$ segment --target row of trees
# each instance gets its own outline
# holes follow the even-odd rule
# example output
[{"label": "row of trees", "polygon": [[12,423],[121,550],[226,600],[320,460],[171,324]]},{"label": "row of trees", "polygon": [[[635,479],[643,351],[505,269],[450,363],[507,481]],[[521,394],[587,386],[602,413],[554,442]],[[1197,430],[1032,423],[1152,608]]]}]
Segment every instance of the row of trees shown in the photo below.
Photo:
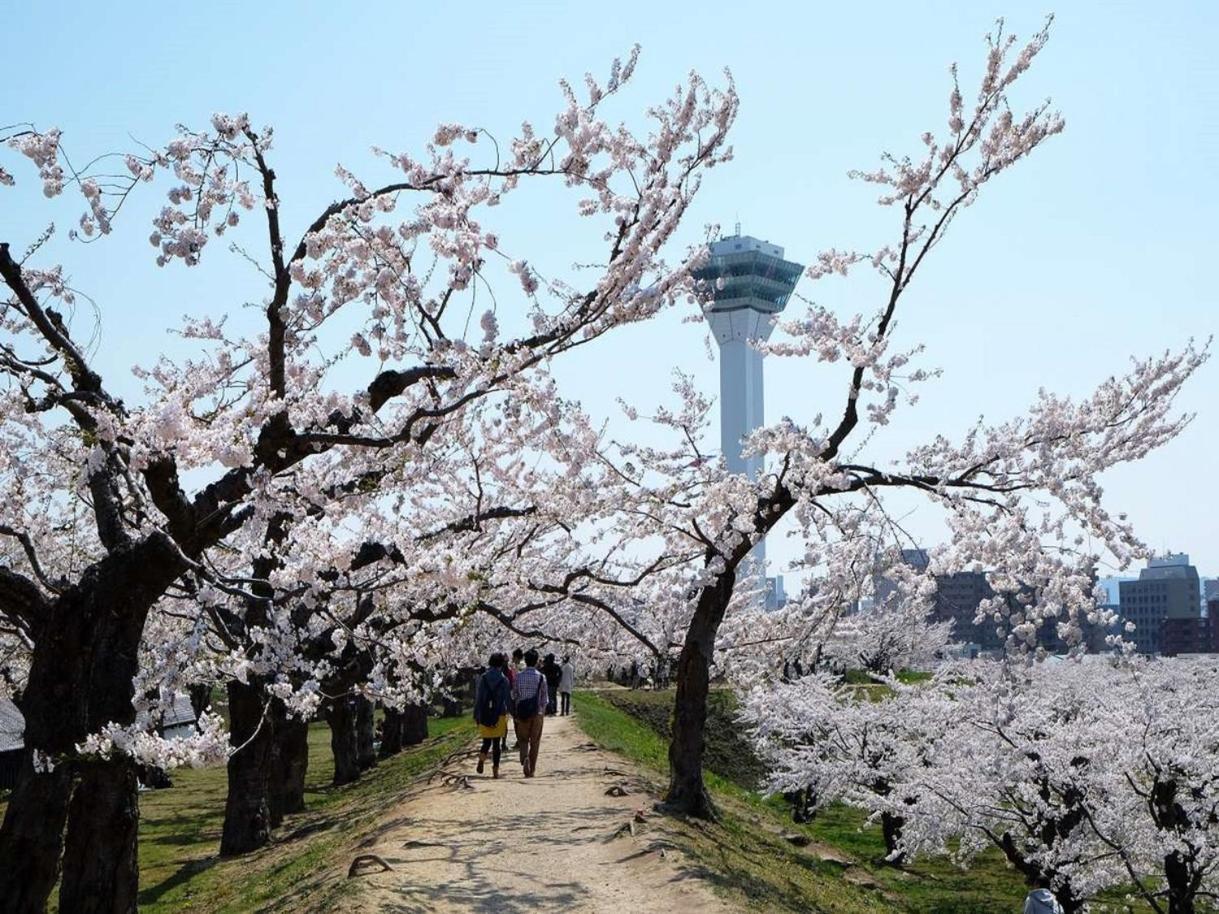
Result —
[{"label": "row of trees", "polygon": [[908,686],[890,678],[891,697],[870,701],[824,674],[750,694],[743,711],[759,750],[771,768],[771,787],[805,794],[818,806],[841,801],[859,808],[881,824],[890,860],[896,863],[919,856],[943,855],[963,865],[988,848],[997,849],[1031,886],[1050,886],[1067,912],[1085,911],[1102,893],[1136,895],[1158,914],[1190,914],[1219,898],[1219,736],[1216,732],[1216,666],[1212,660],[1135,661],[1092,655],[1080,661],[1030,665],[984,661],[943,666],[930,682]]},{"label": "row of trees", "polygon": [[[63,911],[133,911],[136,897],[137,766],[226,760],[229,778],[222,852],[243,853],[267,843],[275,820],[295,803],[304,721],[320,711],[330,718],[340,761],[358,741],[348,698],[380,701],[395,713],[426,703],[451,671],[520,639],[580,646],[592,657],[677,659],[669,805],[685,814],[713,815],[702,780],[703,729],[712,670],[772,665],[774,644],[792,655],[826,639],[843,607],[869,592],[874,573],[894,558],[905,536],[885,505],[890,491],[915,492],[943,513],[952,536],[922,577],[907,571],[901,597],[927,593],[934,574],[982,564],[999,598],[984,608],[1017,651],[1048,618],[1070,644],[1097,612],[1090,579],[1099,553],[1081,548],[1085,535],[1124,564],[1141,548],[1127,522],[1102,508],[1096,474],[1169,441],[1187,420],[1172,414],[1173,396],[1206,355],[1192,348],[1139,363],[1079,403],[1043,393],[1025,418],[975,428],[958,444],[938,436],[894,461],[867,458],[869,440],[934,372],[914,365],[920,346],[896,341],[897,315],[916,274],[983,187],[1063,127],[1047,103],[1015,116],[1007,94],[1048,40],[1045,29],[1022,47],[1000,29],[991,37],[975,98],[967,103],[954,77],[944,129],[924,134],[920,152],[863,174],[897,222],[892,239],[871,252],[827,251],[808,272],[813,279],[869,267],[879,279],[877,309],[848,319],[812,304],[766,347],[774,356],[844,364],[845,388],[825,415],[783,419],[746,442],[773,467],[757,481],[729,474],[705,445],[712,404],[679,375],[673,400],[649,410],[630,403],[619,435],[562,394],[550,367],[617,329],[704,295],[690,275],[706,252],[701,241],[673,260],[678,231],[707,171],[727,160],[737,94],[692,76],[634,132],[604,114],[634,72],[635,54],[579,94],[563,83],[564,103],[546,137],[528,123],[506,143],[475,127],[442,124],[420,157],[382,151],[377,182],[339,168],[345,194],[293,233],[286,222],[270,131],[226,114],[151,151],[72,166],[59,131],[9,127],[3,145],[34,165],[47,197],[78,190],[87,204],[72,238],[83,243],[111,234],[152,184],[168,185],[149,240],[162,267],[195,267],[220,235],[264,277],[257,321],[228,320],[248,289],[186,317],[174,347],[138,372],[144,395],[120,397],[90,351],[75,282],[61,266],[45,265],[50,229],[22,251],[0,243],[0,275],[8,291],[0,312],[0,678],[27,718],[25,767],[0,828],[0,895],[12,911],[41,911],[58,877]],[[498,205],[537,186],[558,185],[604,242],[564,276],[545,276],[494,227]],[[749,549],[782,522],[803,542],[807,589],[780,613],[760,614],[746,572]],[[196,739],[169,745],[149,735],[174,693],[216,683],[228,691],[228,742],[210,717]],[[0,181],[22,191],[15,166]]]}]

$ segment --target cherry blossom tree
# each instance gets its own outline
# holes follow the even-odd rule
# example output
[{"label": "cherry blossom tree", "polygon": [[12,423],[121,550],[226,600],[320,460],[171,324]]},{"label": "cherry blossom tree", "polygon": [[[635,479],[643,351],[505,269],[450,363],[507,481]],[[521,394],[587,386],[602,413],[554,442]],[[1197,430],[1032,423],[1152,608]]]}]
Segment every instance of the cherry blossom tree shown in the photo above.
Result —
[{"label": "cherry blossom tree", "polygon": [[[828,420],[819,414],[803,425],[790,417],[752,434],[745,451],[769,456],[770,469],[756,481],[728,475],[701,445],[707,405],[685,384],[680,406],[656,413],[677,440],[671,450],[619,447],[620,467],[651,499],[637,498],[630,509],[636,539],[663,542],[660,553],[699,552],[674,609],[680,645],[667,805],[700,817],[714,814],[701,778],[707,700],[712,664],[751,644],[772,667],[774,646],[818,643],[842,610],[869,594],[878,552],[895,556],[909,541],[885,502],[894,489],[921,496],[944,516],[951,540],[931,555],[927,576],[983,567],[996,594],[979,612],[1005,633],[1010,649],[1027,649],[1045,620],[1053,619],[1065,643],[1080,644],[1085,623],[1099,619],[1091,577],[1098,556],[1082,546],[1088,537],[1124,566],[1143,549],[1123,516],[1112,516],[1103,505],[1097,476],[1107,468],[1138,459],[1175,436],[1190,417],[1172,414],[1174,395],[1207,354],[1193,347],[1138,362],[1079,401],[1042,391],[1026,416],[999,424],[979,423],[957,444],[940,435],[895,460],[877,461],[864,456],[875,429],[893,421],[901,405],[935,372],[911,364],[923,347],[913,342],[899,350],[897,315],[914,279],[954,222],[989,183],[1062,129],[1063,120],[1044,103],[1016,115],[1007,96],[1048,41],[1048,26],[1021,47],[1001,27],[989,38],[985,67],[974,101],[966,103],[953,71],[946,130],[924,133],[918,157],[886,156],[881,169],[856,176],[883,189],[879,203],[897,214],[897,238],[871,253],[828,251],[807,271],[813,279],[871,267],[884,289],[876,312],[843,320],[827,307],[812,305],[804,316],[779,323],[781,333],[763,347],[774,356],[843,364],[846,375],[841,402]],[[744,624],[733,624],[732,613],[749,607],[736,590],[753,546],[786,519],[805,547],[800,567],[810,578],[802,596],[769,621],[750,611]]]},{"label": "cherry blossom tree", "polygon": [[1212,905],[1219,896],[1219,739],[1216,734],[1215,664],[1210,658],[1164,660],[1115,671],[1104,683],[1093,681],[1092,725],[1109,734],[1120,734],[1110,740],[1105,767],[1109,776],[1104,788],[1089,792],[1088,825],[1105,847],[1117,854],[1134,889],[1157,914],[1194,914],[1200,902]]},{"label": "cherry blossom tree", "polygon": [[927,670],[937,665],[949,655],[953,644],[953,621],[932,621],[929,601],[903,598],[896,593],[879,605],[866,608],[837,620],[831,635],[818,653],[820,660],[838,669],[856,669],[881,676],[903,670]]},{"label": "cherry blossom tree", "polygon": [[901,864],[907,854],[902,839],[910,809],[918,800],[919,772],[926,767],[946,721],[946,705],[934,690],[904,685],[893,679],[885,680],[893,694],[877,701],[859,694],[859,689],[840,683],[834,675],[822,671],[791,682],[756,687],[744,697],[741,718],[770,773],[767,785],[771,791],[803,795],[812,811],[841,801],[865,810],[881,824],[889,861]]},{"label": "cherry blossom tree", "polygon": [[[248,592],[251,607],[264,606],[292,474],[337,449],[381,466],[419,459],[452,419],[536,366],[621,325],[653,314],[688,287],[690,263],[666,264],[660,256],[696,193],[702,171],[729,156],[726,138],[737,108],[734,91],[712,89],[696,76],[650,112],[650,130],[640,137],[600,116],[600,108],[632,75],[634,55],[601,84],[590,77],[584,99],[568,87],[550,139],[526,124],[511,142],[498,144],[478,128],[443,124],[421,158],[379,151],[390,178],[371,184],[340,168],[346,195],[320,212],[293,241],[283,220],[270,131],[256,129],[246,116],[216,115],[207,131],[185,130],[161,149],[121,158],[125,178],[71,165],[58,130],[8,129],[3,146],[33,162],[48,197],[77,188],[88,206],[74,235],[85,240],[110,234],[120,207],[146,183],[168,180],[167,198],[149,237],[160,265],[198,263],[213,236],[237,233],[251,211],[265,243],[263,326],[245,336],[225,330],[225,307],[189,318],[182,332],[201,354],[146,367],[147,398],[136,406],[119,400],[95,367],[68,310],[78,295],[61,268],[39,266],[40,244],[23,253],[0,242],[0,275],[8,291],[0,316],[0,368],[5,379],[0,418],[6,442],[0,531],[8,544],[0,570],[0,617],[28,645],[29,669],[19,695],[27,722],[25,767],[0,829],[0,894],[18,911],[41,911],[54,884],[63,847],[62,910],[135,910],[136,773],[131,757],[85,754],[89,738],[136,722],[133,689],[148,614],[175,584],[189,577]],[[582,216],[604,222],[606,245],[592,274],[548,279],[483,223],[479,214],[538,181],[570,187]],[[251,581],[233,582],[212,573],[208,553],[251,523],[262,531],[263,559]],[[340,360],[368,371],[368,381],[350,394],[337,392],[331,370]],[[320,491],[336,497],[365,478],[367,464],[353,459]],[[515,311],[486,291],[505,276],[519,289]],[[55,532],[69,528],[77,549],[61,562]],[[182,482],[188,472],[211,480],[191,494]],[[471,341],[466,314],[485,307]],[[20,188],[18,167],[0,177]]]},{"label": "cherry blossom tree", "polygon": [[1088,828],[1088,809],[1096,799],[1095,785],[1104,783],[1107,757],[1129,730],[1105,731],[1096,727],[1092,712],[1098,682],[1113,681],[1108,658],[1092,656],[1085,659],[1096,662],[1027,666],[1023,663],[983,663],[941,677],[933,687],[949,704],[953,728],[939,739],[932,765],[920,772],[919,799],[927,804],[909,817],[918,826],[907,830],[907,846],[911,853],[944,852],[955,840],[954,859],[963,864],[988,847],[997,848],[1031,887],[1048,885],[1066,912],[1079,912],[1101,891],[1121,884],[1122,876],[1115,857]]},{"label": "cherry blossom tree", "polygon": [[908,686],[891,680],[892,695],[880,701],[866,701],[824,674],[777,686],[755,688],[746,696],[742,717],[771,771],[770,787],[777,791],[806,791],[818,805],[841,801],[864,810],[883,825],[890,858],[945,855],[964,867],[985,849],[997,849],[1031,886],[1049,886],[1066,912],[1079,912],[1102,905],[1098,898],[1120,892],[1138,896],[1155,912],[1192,912],[1216,894],[1218,818],[1215,789],[1219,750],[1212,723],[1215,665],[1211,659],[1139,660],[1115,653],[1059,662],[1032,662],[1024,658],[944,665],[930,683]]}]

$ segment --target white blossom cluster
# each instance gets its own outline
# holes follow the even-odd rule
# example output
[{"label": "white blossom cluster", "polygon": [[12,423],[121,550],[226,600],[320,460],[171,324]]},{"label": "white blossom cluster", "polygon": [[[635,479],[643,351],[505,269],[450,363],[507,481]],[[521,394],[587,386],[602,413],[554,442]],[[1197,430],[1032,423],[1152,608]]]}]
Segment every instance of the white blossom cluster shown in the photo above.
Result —
[{"label": "white blossom cluster", "polygon": [[866,810],[872,820],[887,820],[890,857],[947,856],[962,864],[992,847],[1033,885],[1048,883],[1068,911],[1102,909],[1101,893],[1136,896],[1159,912],[1188,911],[1219,888],[1219,702],[1215,688],[1219,670],[1213,658],[1131,660],[1115,655],[1091,655],[1077,660],[1027,664],[985,661],[944,666],[930,682],[908,685],[888,678],[886,697],[876,700],[824,673],[753,690],[744,699],[743,719],[770,771],[771,790],[806,791],[816,807],[841,802]]}]

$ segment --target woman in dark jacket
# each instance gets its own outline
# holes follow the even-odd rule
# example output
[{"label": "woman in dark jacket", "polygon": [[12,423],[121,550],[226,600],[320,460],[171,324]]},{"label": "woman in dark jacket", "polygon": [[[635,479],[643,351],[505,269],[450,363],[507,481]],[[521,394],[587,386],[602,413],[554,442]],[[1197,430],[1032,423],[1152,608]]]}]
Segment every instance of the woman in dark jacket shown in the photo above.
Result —
[{"label": "woman in dark jacket", "polygon": [[561,669],[556,661],[555,654],[546,654],[541,671],[546,681],[548,692],[548,699],[546,711],[546,715],[554,715],[557,710],[558,688],[561,677]]},{"label": "woman in dark jacket", "polygon": [[492,752],[493,778],[498,778],[501,756],[502,739],[506,735],[510,693],[508,678],[504,674],[505,659],[503,654],[495,653],[490,656],[488,669],[477,681],[474,710],[474,718],[479,727],[482,742],[476,770],[479,774],[483,774],[488,753]]}]

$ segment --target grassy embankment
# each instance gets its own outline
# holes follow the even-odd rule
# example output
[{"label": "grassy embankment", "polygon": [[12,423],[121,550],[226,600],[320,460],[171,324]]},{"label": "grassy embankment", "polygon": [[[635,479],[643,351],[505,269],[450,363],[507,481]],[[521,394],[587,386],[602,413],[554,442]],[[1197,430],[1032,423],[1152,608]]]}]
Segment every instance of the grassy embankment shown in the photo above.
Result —
[{"label": "grassy embankment", "polygon": [[[733,697],[728,692],[713,693],[707,730],[707,784],[722,813],[721,823],[711,826],[691,822],[689,850],[699,865],[731,896],[764,911],[851,914],[858,912],[906,912],[910,914],[1008,914],[1020,910],[1027,890],[1018,874],[1008,867],[997,852],[984,854],[965,871],[944,860],[920,861],[900,869],[883,863],[884,844],[878,827],[868,826],[862,813],[840,805],[824,810],[808,825],[793,824],[783,798],[764,798],[757,790],[764,771],[732,724]],[[603,748],[624,755],[662,777],[667,771],[667,738],[671,717],[672,693],[622,692],[578,693],[576,722]],[[783,834],[802,833],[814,842],[807,848],[798,848],[784,839]],[[1114,911],[1130,910],[1122,903]]]},{"label": "grassy embankment", "polygon": [[473,735],[473,724],[465,718],[430,720],[430,740],[378,765],[355,784],[336,789],[329,785],[334,771],[326,725],[317,723],[310,728],[310,762],[306,788],[307,811],[287,818],[272,845],[248,856],[222,860],[217,856],[226,792],[225,768],[175,771],[173,788],[140,794],[140,909],[143,914],[166,914],[185,911],[212,914],[258,911],[328,911],[337,909],[349,883],[343,878],[350,847],[374,829],[379,818],[414,781],[453,752],[466,746]]}]

